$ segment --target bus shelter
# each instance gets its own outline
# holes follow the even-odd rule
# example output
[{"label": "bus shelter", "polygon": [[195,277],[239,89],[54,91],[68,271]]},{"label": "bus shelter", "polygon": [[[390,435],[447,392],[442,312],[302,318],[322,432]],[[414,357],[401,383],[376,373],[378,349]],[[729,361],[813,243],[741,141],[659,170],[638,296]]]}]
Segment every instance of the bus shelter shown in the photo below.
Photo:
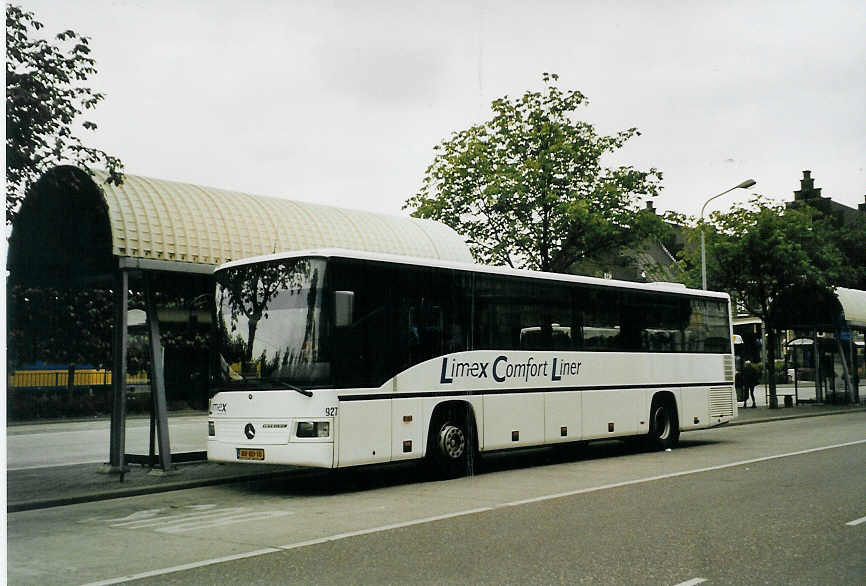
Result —
[{"label": "bus shelter", "polygon": [[[171,464],[166,395],[163,336],[165,328],[179,322],[207,331],[211,314],[214,268],[223,262],[270,253],[321,248],[341,248],[471,263],[471,255],[462,237],[445,225],[427,220],[393,216],[249,194],[126,174],[122,186],[108,184],[106,173],[62,166],[49,169],[31,188],[14,220],[7,261],[9,290],[16,286],[110,290],[114,306],[111,379],[111,425],[108,470],[121,473],[126,469],[125,432],[130,291],[140,292],[145,318],[133,331],[146,336],[152,371],[149,382],[152,403],[150,460],[158,449],[160,467],[166,471]],[[178,295],[188,301],[182,309],[160,307],[159,298]],[[205,387],[209,372],[198,379]]]},{"label": "bus shelter", "polygon": [[802,383],[815,384],[815,402],[833,402],[856,403],[860,401],[860,387],[866,375],[866,357],[864,353],[864,334],[866,330],[866,291],[837,287],[829,289],[801,288],[791,289],[774,301],[773,307],[777,326],[792,333],[785,347],[786,366],[797,392]]}]

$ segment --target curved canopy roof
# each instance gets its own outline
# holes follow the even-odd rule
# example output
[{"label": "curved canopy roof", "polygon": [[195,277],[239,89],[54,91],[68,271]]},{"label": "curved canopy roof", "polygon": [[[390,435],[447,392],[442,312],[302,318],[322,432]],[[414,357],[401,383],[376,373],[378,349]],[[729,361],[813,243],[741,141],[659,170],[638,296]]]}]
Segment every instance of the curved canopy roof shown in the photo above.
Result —
[{"label": "curved canopy roof", "polygon": [[113,257],[211,265],[262,254],[316,248],[340,248],[460,262],[472,262],[471,253],[461,237],[449,227],[433,221],[379,214],[261,196],[126,174],[123,186],[107,185],[105,173],[96,171],[92,178],[80,169],[65,166],[49,170],[31,189],[15,221],[10,247],[9,269],[13,272],[32,274],[34,270],[70,274],[70,264],[86,272],[106,272],[118,267]]},{"label": "curved canopy roof", "polygon": [[837,287],[834,290],[841,306],[844,317],[844,321],[850,326],[861,328],[866,328],[866,291]]},{"label": "curved canopy roof", "polygon": [[213,188],[128,175],[122,186],[106,185],[104,173],[96,173],[108,204],[114,255],[213,264],[269,253],[321,247],[336,247],[435,259],[471,261],[471,256],[462,239],[448,226],[427,220],[384,215],[283,199],[259,196]]},{"label": "curved canopy roof", "polygon": [[793,329],[804,328],[833,330],[839,328],[866,328],[866,291],[839,287],[826,288],[814,287],[795,287],[787,290],[773,302],[772,310],[775,314],[775,322],[777,326]]}]

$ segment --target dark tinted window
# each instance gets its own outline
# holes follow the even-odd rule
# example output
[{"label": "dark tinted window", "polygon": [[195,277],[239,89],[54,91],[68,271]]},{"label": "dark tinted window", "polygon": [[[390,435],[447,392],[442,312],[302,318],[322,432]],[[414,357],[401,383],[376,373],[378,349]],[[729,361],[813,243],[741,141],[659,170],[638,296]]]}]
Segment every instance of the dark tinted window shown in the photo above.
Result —
[{"label": "dark tinted window", "polygon": [[576,337],[576,349],[595,350],[615,350],[620,348],[620,333],[622,328],[621,305],[621,295],[617,290],[607,289],[576,287],[573,292],[576,308],[579,313],[581,326]]},{"label": "dark tinted window", "polygon": [[686,348],[684,350],[690,352],[713,353],[728,353],[731,349],[731,343],[727,305],[720,301],[709,299],[692,299],[691,304],[692,309],[690,318]]},{"label": "dark tinted window", "polygon": [[699,299],[680,295],[627,289],[619,289],[490,275],[477,275],[476,280],[476,305],[475,348],[480,349],[506,349],[622,351],[726,353],[730,351],[727,306],[723,301]]},{"label": "dark tinted window", "polygon": [[441,355],[468,350],[471,342],[471,275],[456,271],[418,267],[408,269],[395,276],[393,295],[395,330],[399,340],[396,357],[398,366],[407,367]]},{"label": "dark tinted window", "polygon": [[574,292],[583,326],[581,336],[575,336],[577,348],[589,350],[668,352],[698,352],[725,353],[730,351],[727,306],[723,301],[698,299],[670,294],[632,290],[601,289],[577,287]]},{"label": "dark tinted window", "polygon": [[378,387],[395,375],[413,365],[444,354],[466,350],[470,347],[471,291],[471,276],[461,272],[436,268],[343,260],[333,260],[331,266],[329,290],[354,291],[354,313],[352,326],[337,329],[334,334],[334,373],[337,386]]},{"label": "dark tinted window", "polygon": [[481,349],[569,349],[573,347],[572,333],[574,325],[571,297],[567,286],[549,282],[478,274],[476,278],[476,319],[475,348]]}]

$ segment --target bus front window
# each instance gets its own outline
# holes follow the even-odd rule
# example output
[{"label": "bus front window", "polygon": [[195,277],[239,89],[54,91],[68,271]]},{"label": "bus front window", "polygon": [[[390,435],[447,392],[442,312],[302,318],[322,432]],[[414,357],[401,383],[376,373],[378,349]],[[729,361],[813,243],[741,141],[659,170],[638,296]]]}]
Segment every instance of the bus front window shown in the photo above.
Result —
[{"label": "bus front window", "polygon": [[325,262],[317,259],[286,259],[229,267],[216,273],[216,303],[220,361],[220,373],[223,383],[241,382],[286,383],[303,386],[322,386],[330,383],[330,365],[325,343],[327,334],[323,322],[322,304]]}]

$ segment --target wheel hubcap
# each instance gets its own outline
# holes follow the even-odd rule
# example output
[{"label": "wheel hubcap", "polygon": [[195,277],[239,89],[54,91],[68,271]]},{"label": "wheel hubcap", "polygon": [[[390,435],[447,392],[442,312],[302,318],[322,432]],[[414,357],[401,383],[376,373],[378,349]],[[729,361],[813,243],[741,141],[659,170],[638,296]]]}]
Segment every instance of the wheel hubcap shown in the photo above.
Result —
[{"label": "wheel hubcap", "polygon": [[440,431],[439,440],[440,449],[443,454],[452,459],[458,459],[464,454],[466,442],[465,436],[462,430],[458,427],[449,424],[445,424]]}]

